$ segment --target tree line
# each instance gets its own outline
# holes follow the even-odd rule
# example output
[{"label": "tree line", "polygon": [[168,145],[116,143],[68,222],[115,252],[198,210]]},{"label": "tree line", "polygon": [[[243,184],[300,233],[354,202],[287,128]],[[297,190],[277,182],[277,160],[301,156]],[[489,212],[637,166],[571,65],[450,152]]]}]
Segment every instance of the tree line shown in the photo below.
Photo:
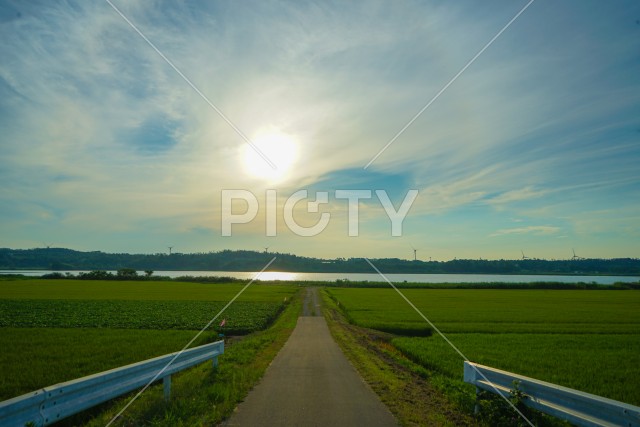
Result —
[{"label": "tree line", "polygon": [[[354,273],[372,273],[372,267],[362,258],[347,258],[325,259],[306,257],[284,253],[271,253],[241,250],[228,250],[204,253],[143,254],[109,253],[98,251],[85,252],[62,248],[42,248],[25,250],[0,248],[0,269],[22,270],[27,269],[56,270],[119,270],[123,269],[163,271],[260,271],[275,255],[276,259],[269,267],[269,271]],[[640,258],[552,260],[536,259],[492,260],[457,259],[446,261],[426,261],[391,258],[379,258],[371,261],[384,273],[484,274],[542,274],[631,275],[640,275]]]}]

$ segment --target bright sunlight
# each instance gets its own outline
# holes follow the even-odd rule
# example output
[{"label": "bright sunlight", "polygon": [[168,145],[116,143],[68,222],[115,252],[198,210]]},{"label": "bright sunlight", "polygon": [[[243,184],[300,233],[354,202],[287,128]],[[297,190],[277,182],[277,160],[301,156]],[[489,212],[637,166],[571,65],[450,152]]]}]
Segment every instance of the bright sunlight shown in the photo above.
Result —
[{"label": "bright sunlight", "polygon": [[253,143],[272,163],[276,165],[276,170],[249,145],[245,145],[244,150],[244,165],[246,172],[256,177],[272,181],[281,181],[287,178],[292,167],[297,157],[297,145],[290,136],[279,133],[270,133],[256,137]]}]

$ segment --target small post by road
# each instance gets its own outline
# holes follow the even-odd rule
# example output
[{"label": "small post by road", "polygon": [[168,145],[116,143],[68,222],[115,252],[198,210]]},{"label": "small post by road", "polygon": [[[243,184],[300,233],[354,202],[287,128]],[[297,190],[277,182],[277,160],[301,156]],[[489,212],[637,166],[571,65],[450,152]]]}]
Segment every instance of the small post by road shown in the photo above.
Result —
[{"label": "small post by road", "polygon": [[163,386],[164,398],[165,402],[170,400],[171,386],[171,375],[168,375],[163,378]]}]

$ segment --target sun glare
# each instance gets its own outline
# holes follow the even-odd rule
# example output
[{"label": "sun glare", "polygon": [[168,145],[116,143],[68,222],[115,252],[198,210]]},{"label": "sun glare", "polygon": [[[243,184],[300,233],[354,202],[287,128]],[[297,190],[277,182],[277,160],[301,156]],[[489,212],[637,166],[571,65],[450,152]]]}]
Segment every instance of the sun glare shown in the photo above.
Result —
[{"label": "sun glare", "polygon": [[292,138],[283,134],[273,133],[259,136],[252,142],[276,167],[275,169],[255,150],[250,145],[245,145],[244,152],[244,167],[246,172],[251,175],[260,178],[271,181],[281,181],[285,179],[290,175],[291,169],[297,157],[297,145]]},{"label": "sun glare", "polygon": [[299,273],[286,272],[266,271],[259,275],[259,280],[263,281],[288,280],[295,280]]}]

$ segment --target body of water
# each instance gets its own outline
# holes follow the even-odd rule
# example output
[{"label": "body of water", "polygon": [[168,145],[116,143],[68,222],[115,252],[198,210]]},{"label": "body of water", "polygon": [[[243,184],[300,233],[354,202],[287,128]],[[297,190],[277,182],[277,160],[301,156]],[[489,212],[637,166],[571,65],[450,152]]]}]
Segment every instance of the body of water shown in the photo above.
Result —
[{"label": "body of water", "polygon": [[[640,276],[605,276],[561,275],[511,275],[489,274],[384,274],[393,283],[411,282],[416,283],[469,283],[498,282],[519,283],[544,282],[575,283],[579,282],[609,285],[618,282],[640,282]],[[338,280],[384,282],[385,280],[379,275],[375,273],[317,273],[295,272],[274,272],[270,271],[261,273],[258,280],[269,281],[273,280],[292,281],[328,281],[332,282]],[[161,276],[168,276],[173,278],[183,276],[220,276],[231,277],[248,281],[256,277],[257,272],[215,271],[154,271],[154,275]],[[39,276],[53,272],[68,273],[76,275],[82,271],[21,270],[2,270],[0,274],[21,274],[27,276]],[[139,271],[139,275],[144,275],[144,271]],[[114,275],[117,271],[111,271]]]}]

